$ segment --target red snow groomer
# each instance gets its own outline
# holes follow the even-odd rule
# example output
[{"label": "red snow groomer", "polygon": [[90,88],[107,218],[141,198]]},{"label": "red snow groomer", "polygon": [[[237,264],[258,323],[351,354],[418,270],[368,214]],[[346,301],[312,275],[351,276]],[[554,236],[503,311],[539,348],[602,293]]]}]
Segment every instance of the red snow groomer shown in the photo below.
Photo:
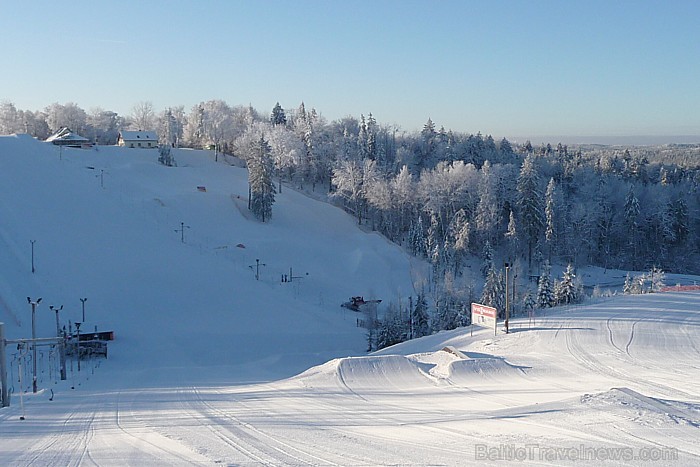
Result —
[{"label": "red snow groomer", "polygon": [[366,300],[361,296],[355,296],[350,298],[350,301],[341,304],[341,306],[357,312],[362,311],[361,308],[365,305],[372,304],[372,303],[376,304],[381,302],[382,300],[379,299],[375,300]]}]

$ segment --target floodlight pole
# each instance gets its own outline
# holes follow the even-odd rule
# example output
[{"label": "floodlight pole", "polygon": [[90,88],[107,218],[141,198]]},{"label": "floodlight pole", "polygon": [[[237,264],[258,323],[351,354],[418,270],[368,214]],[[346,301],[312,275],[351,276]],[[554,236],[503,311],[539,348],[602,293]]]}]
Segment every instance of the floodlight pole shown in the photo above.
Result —
[{"label": "floodlight pole", "polygon": [[505,265],[505,324],[505,329],[506,333],[509,333],[509,301],[508,284],[509,276],[510,264],[506,262]]},{"label": "floodlight pole", "polygon": [[[65,349],[65,339],[61,339],[60,338],[59,347],[60,369],[60,378],[62,381],[67,379],[66,374]],[[63,304],[59,308],[55,308],[52,306],[48,307],[56,312],[56,317],[57,337],[61,338],[61,332],[59,322],[59,313],[63,308]]]},{"label": "floodlight pole", "polygon": [[79,373],[81,369],[80,362],[80,356],[81,358],[80,351],[80,328],[81,322],[77,322],[73,323],[75,324],[77,332],[77,370]]},{"label": "floodlight pole", "polygon": [[180,229],[175,229],[175,232],[180,232],[181,234],[181,242],[184,243],[184,234],[185,228],[190,228],[190,226],[184,224],[184,222],[180,222],[181,226]]},{"label": "floodlight pole", "polygon": [[42,299],[38,298],[36,301],[32,301],[31,297],[27,297],[28,302],[31,306],[32,310],[32,347],[33,369],[33,393],[37,393],[37,377],[36,344],[35,340],[36,338],[35,313],[36,308]]},{"label": "floodlight pole", "polygon": [[31,244],[31,257],[32,273],[35,273],[34,258],[34,245],[36,241],[37,240],[30,240]]},{"label": "floodlight pole", "polygon": [[82,321],[85,322],[85,303],[87,300],[87,298],[80,298],[80,300],[82,303]]},{"label": "floodlight pole", "polygon": [[6,348],[6,343],[4,333],[4,323],[0,322],[0,392],[0,407],[7,407],[10,405],[9,400],[9,394],[7,380]]}]

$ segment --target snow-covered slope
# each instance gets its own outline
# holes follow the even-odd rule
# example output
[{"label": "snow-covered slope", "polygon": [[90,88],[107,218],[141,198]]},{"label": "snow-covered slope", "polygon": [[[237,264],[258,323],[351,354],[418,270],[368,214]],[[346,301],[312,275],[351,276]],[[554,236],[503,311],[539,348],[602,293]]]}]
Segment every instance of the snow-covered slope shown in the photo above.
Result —
[{"label": "snow-covered slope", "polygon": [[[80,299],[87,297],[84,330],[112,329],[117,337],[111,357],[125,368],[164,368],[220,365],[247,366],[262,360],[272,376],[289,375],[334,357],[357,354],[365,348],[363,332],[356,326],[356,315],[338,306],[351,295],[375,296],[387,300],[413,294],[407,255],[378,235],[361,233],[349,216],[328,204],[317,202],[286,188],[277,196],[272,222],[263,224],[251,219],[246,208],[247,171],[214,162],[205,151],[174,150],[178,167],[170,168],[157,164],[157,151],[108,147],[88,150],[60,149],[24,136],[0,137],[0,250],[3,260],[0,282],[0,320],[7,323],[10,338],[29,335],[31,317],[26,297],[44,297],[36,315],[39,335],[55,336],[55,317],[47,307],[65,305],[60,317],[65,324],[83,320]],[[35,274],[31,273],[31,240],[35,240]],[[221,378],[240,380],[242,367]],[[281,282],[292,270],[293,282]],[[178,230],[185,224],[184,243]]]},{"label": "snow-covered slope", "polygon": [[[46,306],[66,304],[66,319],[79,319],[79,297],[88,296],[86,321],[117,332],[107,361],[84,363],[82,372],[70,371],[68,381],[55,383],[42,373],[40,393],[24,395],[21,409],[16,365],[12,367],[13,405],[0,411],[0,465],[480,465],[502,461],[543,465],[698,465],[700,461],[700,294],[679,292],[606,298],[585,305],[548,311],[534,320],[513,319],[510,334],[483,329],[442,332],[363,356],[364,335],[355,326],[356,314],[337,305],[351,295],[362,294],[387,299],[411,294],[411,272],[406,255],[377,236],[360,232],[343,212],[285,189],[276,202],[273,222],[265,226],[247,218],[245,172],[213,163],[201,152],[177,151],[178,169],[157,166],[155,153],[105,148],[94,151],[67,150],[60,161],[57,149],[17,137],[0,139],[0,253],[0,311],[12,337],[27,335],[30,324],[26,295],[45,297],[38,311],[41,334],[50,334],[55,324]],[[290,268],[304,279],[282,284],[278,277]],[[29,239],[36,240],[36,274],[31,274]],[[258,258],[264,264],[257,282],[250,267]],[[181,244],[179,222],[190,225]],[[103,190],[98,176],[105,169]]]}]

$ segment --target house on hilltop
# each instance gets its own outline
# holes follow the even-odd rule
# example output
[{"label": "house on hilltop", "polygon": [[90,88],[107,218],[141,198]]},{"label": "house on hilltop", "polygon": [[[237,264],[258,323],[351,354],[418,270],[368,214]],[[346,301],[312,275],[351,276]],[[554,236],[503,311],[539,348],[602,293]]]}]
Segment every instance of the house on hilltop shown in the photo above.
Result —
[{"label": "house on hilltop", "polygon": [[68,127],[61,127],[57,132],[47,138],[46,141],[59,146],[75,147],[80,148],[85,147],[89,147],[91,144],[90,140],[77,134],[72,132]]},{"label": "house on hilltop", "polygon": [[158,148],[158,137],[155,131],[122,131],[119,133],[117,145],[132,148]]}]

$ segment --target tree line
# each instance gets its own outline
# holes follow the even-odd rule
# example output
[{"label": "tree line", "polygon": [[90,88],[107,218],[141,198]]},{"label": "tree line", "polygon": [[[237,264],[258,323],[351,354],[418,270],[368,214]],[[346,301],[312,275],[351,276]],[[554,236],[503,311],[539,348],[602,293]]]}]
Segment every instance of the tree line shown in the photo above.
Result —
[{"label": "tree line", "polygon": [[[101,144],[115,144],[119,129],[156,129],[162,142],[174,147],[213,148],[225,162],[230,155],[245,160],[249,170],[250,208],[262,222],[271,219],[275,195],[283,189],[283,183],[317,193],[351,213],[364,228],[375,230],[431,264],[431,274],[418,285],[431,300],[432,329],[442,329],[457,325],[466,319],[465,303],[483,298],[479,291],[497,289],[503,261],[512,264],[518,290],[513,293],[513,301],[525,310],[527,303],[538,303],[539,280],[549,274],[550,265],[572,265],[568,277],[573,277],[577,266],[592,265],[608,268],[641,271],[656,268],[669,272],[698,273],[700,240],[700,145],[671,145],[655,147],[619,147],[609,146],[517,143],[487,135],[448,130],[428,119],[420,131],[405,131],[395,125],[381,124],[371,113],[329,121],[303,104],[286,110],[277,102],[269,112],[259,112],[250,106],[232,106],[218,99],[195,104],[187,113],[183,106],[167,108],[157,114],[149,103],[138,103],[128,117],[98,108],[86,113],[75,104],[53,104],[38,112],[18,110],[7,101],[0,104],[0,133],[26,132],[42,139],[63,125]],[[580,285],[565,286],[571,294],[580,293]],[[474,261],[492,266],[476,266]]]}]

